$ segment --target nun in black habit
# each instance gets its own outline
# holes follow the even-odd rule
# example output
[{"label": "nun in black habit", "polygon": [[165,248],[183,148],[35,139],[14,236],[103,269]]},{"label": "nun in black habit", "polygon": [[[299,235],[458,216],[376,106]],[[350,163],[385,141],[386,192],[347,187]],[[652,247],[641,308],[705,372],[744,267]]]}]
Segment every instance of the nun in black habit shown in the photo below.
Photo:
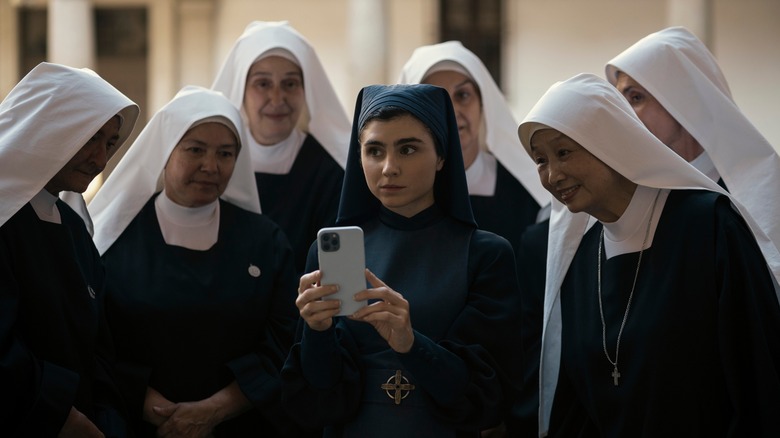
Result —
[{"label": "nun in black habit", "polygon": [[240,110],[245,123],[246,146],[259,192],[262,211],[283,229],[292,247],[297,275],[303,274],[309,245],[321,227],[330,226],[335,222],[339,195],[343,179],[350,128],[349,117],[340,102],[312,44],[286,21],[272,22],[252,21],[236,41],[216,77],[211,88],[222,92]]},{"label": "nun in black habit", "polygon": [[281,412],[278,374],[292,342],[297,318],[294,305],[296,278],[290,245],[280,228],[260,212],[257,193],[243,140],[240,112],[219,92],[188,85],[154,115],[88,207],[95,222],[95,241],[106,265],[106,309],[117,351],[120,381],[131,409],[136,436],[237,437],[256,436],[264,432],[277,438],[291,431]]},{"label": "nun in black habit", "polygon": [[0,435],[7,437],[70,437],[125,436],[124,407],[112,376],[112,351],[103,312],[105,272],[96,249],[81,217],[57,196],[61,191],[83,192],[106,164],[108,155],[125,141],[131,132],[139,113],[137,105],[92,71],[42,62],[19,82],[0,105],[0,271]]},{"label": "nun in black habit", "polygon": [[519,368],[515,338],[519,338],[518,295],[512,248],[504,238],[477,229],[469,204],[456,122],[449,96],[444,89],[428,85],[366,86],[358,96],[338,221],[338,225],[357,225],[364,229],[368,289],[356,294],[356,300],[368,299],[370,304],[348,317],[334,317],[340,303],[319,298],[335,292],[335,285],[321,285],[314,245],[309,255],[307,274],[301,278],[297,304],[303,319],[297,339],[282,371],[283,400],[291,414],[308,427],[325,427],[325,436],[420,437],[474,436],[500,421],[506,386],[518,383],[510,374]]},{"label": "nun in black habit", "polygon": [[527,152],[537,163],[541,181],[554,197],[550,222],[541,346],[539,436],[663,437],[672,436],[701,437],[780,437],[780,307],[772,279],[780,278],[780,259],[776,248],[742,204],[656,138],[642,123],[621,94],[604,80],[586,73],[553,85],[523,120],[518,133]]}]

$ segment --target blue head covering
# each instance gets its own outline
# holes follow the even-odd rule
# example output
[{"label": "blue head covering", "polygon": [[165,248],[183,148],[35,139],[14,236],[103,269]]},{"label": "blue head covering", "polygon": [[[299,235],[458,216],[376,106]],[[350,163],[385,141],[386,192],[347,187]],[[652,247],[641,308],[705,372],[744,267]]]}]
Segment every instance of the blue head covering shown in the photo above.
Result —
[{"label": "blue head covering", "polygon": [[359,133],[366,121],[367,117],[380,108],[393,106],[405,110],[428,127],[436,141],[438,155],[444,159],[443,167],[436,175],[434,185],[434,202],[447,214],[458,220],[477,227],[470,205],[456,119],[452,104],[447,91],[439,87],[421,84],[414,85],[373,85],[365,87],[360,91],[356,103],[346,167],[337,220],[337,225],[358,225],[364,221],[377,216],[381,203],[370,191],[366,183],[360,159],[361,155],[359,139]]}]

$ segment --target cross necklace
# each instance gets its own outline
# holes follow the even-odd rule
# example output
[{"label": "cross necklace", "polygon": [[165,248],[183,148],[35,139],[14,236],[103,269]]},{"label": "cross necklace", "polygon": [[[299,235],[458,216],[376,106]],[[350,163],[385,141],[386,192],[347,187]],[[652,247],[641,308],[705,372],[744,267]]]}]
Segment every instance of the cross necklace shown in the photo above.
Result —
[{"label": "cross necklace", "polygon": [[631,290],[628,301],[618,333],[616,345],[615,358],[613,361],[608,351],[606,343],[606,327],[603,309],[601,287],[601,266],[602,252],[604,237],[604,229],[603,225],[600,235],[598,249],[597,278],[597,285],[599,304],[599,308],[602,326],[602,340],[603,350],[608,360],[613,367],[612,375],[614,386],[618,386],[621,375],[618,369],[619,348],[623,330],[625,326],[634,293],[645,245],[647,242],[655,209],[660,192],[658,189],[651,211],[642,245],[640,249],[636,270]]}]

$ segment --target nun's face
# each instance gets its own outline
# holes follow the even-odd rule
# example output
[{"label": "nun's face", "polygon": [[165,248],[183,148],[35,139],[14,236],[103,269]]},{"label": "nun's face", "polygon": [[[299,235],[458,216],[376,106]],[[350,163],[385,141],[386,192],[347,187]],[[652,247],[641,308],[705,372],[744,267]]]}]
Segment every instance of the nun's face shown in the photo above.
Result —
[{"label": "nun's face", "polygon": [[114,116],[97,131],[87,142],[51,180],[45,186],[46,190],[55,195],[64,190],[82,193],[86,190],[91,182],[104,168],[108,160],[116,151],[116,145],[119,139],[120,121],[119,116]]},{"label": "nun's face", "polygon": [[636,185],[615,171],[569,137],[554,129],[542,129],[533,134],[531,141],[532,158],[536,162],[542,185],[559,201],[567,206],[570,211],[575,213],[583,211],[604,222],[614,222],[622,215],[633,195]]},{"label": "nun's face", "polygon": [[272,145],[285,140],[296,126],[306,104],[304,95],[303,78],[301,68],[290,60],[277,56],[269,56],[254,63],[248,72],[243,104],[252,136],[259,143],[263,145]]},{"label": "nun's face", "polygon": [[681,124],[677,122],[661,104],[653,96],[631,77],[624,73],[618,72],[615,86],[627,100],[645,126],[660,140],[679,155],[688,161],[695,159],[703,150],[696,141]]},{"label": "nun's face", "polygon": [[174,148],[165,167],[164,176],[164,183],[166,194],[174,203],[187,207],[199,207],[214,202],[225,190],[233,172],[238,152],[238,144],[235,136],[231,130],[221,123],[209,122],[191,128]]},{"label": "nun's face", "polygon": [[442,168],[444,161],[437,155],[435,143],[430,133],[423,123],[411,115],[403,115],[389,120],[372,120],[367,122],[360,134],[361,160],[366,182],[373,195],[389,210],[406,217],[411,217],[434,204],[434,183],[437,171]]},{"label": "nun's face", "polygon": [[469,168],[476,158],[479,151],[479,142],[482,117],[482,105],[480,92],[476,84],[468,77],[459,72],[453,71],[440,71],[427,76],[423,82],[445,88],[449,94],[455,110],[465,169]]}]

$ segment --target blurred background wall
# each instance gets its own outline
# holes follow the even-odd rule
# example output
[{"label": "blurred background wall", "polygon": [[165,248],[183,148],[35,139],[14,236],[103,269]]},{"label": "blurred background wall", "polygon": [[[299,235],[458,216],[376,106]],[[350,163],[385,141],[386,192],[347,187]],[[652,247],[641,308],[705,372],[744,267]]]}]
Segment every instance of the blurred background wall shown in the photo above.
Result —
[{"label": "blurred background wall", "polygon": [[0,0],[0,98],[4,97],[21,77],[39,62],[46,60],[81,67],[90,67],[142,106],[142,118],[135,131],[183,86],[189,84],[209,86],[232,44],[251,20],[287,20],[314,45],[345,108],[351,117],[357,91],[366,84],[395,82],[405,61],[416,47],[457,38],[481,57],[503,90],[519,121],[552,83],[585,71],[603,76],[603,64],[645,35],[672,25],[685,25],[704,41],[718,59],[738,105],[775,148],[780,148],[779,98],[780,94],[780,0],[763,0]]}]

